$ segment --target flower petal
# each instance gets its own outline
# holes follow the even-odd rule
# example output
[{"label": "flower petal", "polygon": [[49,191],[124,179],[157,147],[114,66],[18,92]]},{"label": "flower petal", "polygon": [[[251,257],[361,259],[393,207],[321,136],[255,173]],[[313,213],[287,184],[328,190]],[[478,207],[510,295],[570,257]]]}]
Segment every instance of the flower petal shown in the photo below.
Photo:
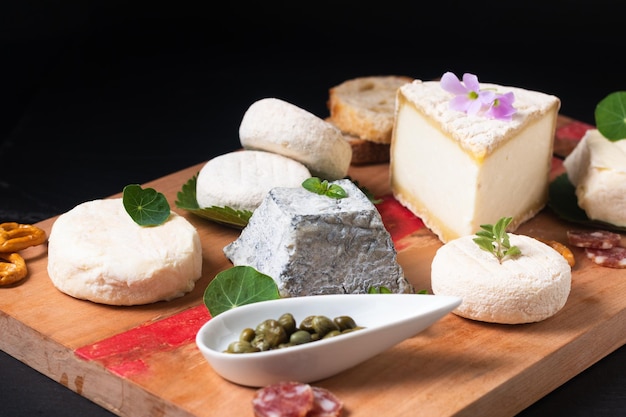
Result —
[{"label": "flower petal", "polygon": [[440,83],[441,87],[445,90],[456,95],[461,95],[466,94],[468,90],[452,72],[445,72],[441,78]]},{"label": "flower petal", "polygon": [[463,112],[466,112],[467,110],[470,106],[475,100],[471,100],[465,95],[458,95],[456,96],[450,100],[449,105],[451,109]]},{"label": "flower petal", "polygon": [[463,84],[464,82],[466,88],[477,93],[479,92],[479,88],[480,88],[477,76],[473,74],[469,73],[465,73],[464,75],[463,73]]},{"label": "flower petal", "polygon": [[480,113],[483,108],[483,103],[479,100],[472,100],[468,107],[466,111],[468,115],[476,115]]}]

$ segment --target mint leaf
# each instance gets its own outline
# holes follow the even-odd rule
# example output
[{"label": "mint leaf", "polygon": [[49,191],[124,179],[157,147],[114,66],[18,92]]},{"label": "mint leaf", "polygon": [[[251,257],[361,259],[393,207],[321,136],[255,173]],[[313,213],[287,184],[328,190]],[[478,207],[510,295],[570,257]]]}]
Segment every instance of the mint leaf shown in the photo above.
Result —
[{"label": "mint leaf", "polygon": [[126,211],[137,224],[141,226],[155,226],[164,223],[169,217],[171,212],[169,204],[165,196],[152,188],[143,189],[140,185],[134,184],[124,187],[123,194],[123,204]]},{"label": "mint leaf", "polygon": [[611,141],[626,139],[626,91],[611,93],[598,103],[595,110],[595,115],[596,127],[602,135]]},{"label": "mint leaf", "polygon": [[197,175],[195,175],[183,185],[181,190],[177,194],[176,206],[208,220],[228,226],[241,229],[247,225],[252,213],[250,210],[238,210],[228,207],[220,207],[214,206],[207,208],[200,208],[197,202],[196,193],[196,189]]},{"label": "mint leaf", "polygon": [[346,191],[340,186],[336,184],[331,184],[326,180],[320,180],[320,178],[314,177],[310,177],[302,182],[302,187],[309,191],[320,195],[324,195],[333,198],[338,199],[347,197]]},{"label": "mint leaf", "polygon": [[280,297],[277,285],[271,277],[260,272],[254,268],[249,266],[236,266],[217,274],[205,290],[203,298],[205,306],[207,307],[212,317],[214,317],[226,311],[239,306],[267,300],[279,299]]}]

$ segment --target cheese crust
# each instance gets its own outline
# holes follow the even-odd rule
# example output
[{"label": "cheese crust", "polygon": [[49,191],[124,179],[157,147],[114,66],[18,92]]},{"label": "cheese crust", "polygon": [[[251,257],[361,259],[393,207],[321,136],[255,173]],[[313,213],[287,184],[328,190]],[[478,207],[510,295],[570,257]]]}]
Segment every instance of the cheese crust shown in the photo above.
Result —
[{"label": "cheese crust", "polygon": [[338,128],[315,115],[295,105],[276,98],[266,98],[257,101],[250,106],[244,115],[239,128],[240,142],[245,149],[259,150],[276,153],[293,159],[305,165],[313,175],[329,180],[343,179],[347,174],[351,161],[352,151],[350,144],[346,141]]},{"label": "cheese crust", "polygon": [[214,206],[221,207],[228,207],[238,210],[245,210],[254,211],[261,203],[266,194],[274,187],[297,187],[306,179],[311,177],[309,170],[301,163],[281,155],[262,151],[244,150],[223,154],[210,160],[201,168],[196,181],[196,199],[201,208]]},{"label": "cheese crust", "polygon": [[381,216],[371,201],[352,181],[346,179],[331,182],[343,187],[348,197],[337,199],[307,191],[302,187],[293,188],[279,187],[272,189],[265,198],[237,239],[224,248],[224,253],[234,265],[248,265],[273,278],[282,297],[353,293],[366,293],[369,289],[383,286],[395,293],[413,293],[414,289],[404,276],[403,271],[396,258],[397,254],[390,235],[384,226]]},{"label": "cheese crust", "polygon": [[505,324],[517,324],[541,321],[554,315],[565,305],[571,289],[571,268],[566,259],[553,248],[528,236],[509,234],[511,245],[517,246],[521,251],[521,255],[511,258],[506,258],[500,263],[494,255],[480,248],[473,240],[474,236],[465,236],[449,242],[438,249],[431,265],[431,285],[434,294],[459,296],[463,299],[462,303],[453,313],[466,318],[481,321]]},{"label": "cheese crust", "polygon": [[452,95],[441,88],[438,82],[422,82],[418,80],[400,87],[397,99],[395,124],[390,154],[390,183],[394,197],[415,214],[444,242],[479,231],[481,224],[495,224],[500,217],[514,217],[508,229],[512,232],[522,223],[536,215],[547,203],[553,139],[560,102],[555,96],[491,84],[480,84],[484,88],[492,88],[502,92],[514,91],[517,112],[511,121],[488,119],[481,116],[471,116],[448,108]]},{"label": "cheese crust", "polygon": [[601,221],[618,226],[626,226],[626,140],[612,142],[607,139],[595,128],[587,131],[570,155],[564,160],[563,164],[567,172],[568,178],[576,188],[577,201],[580,208],[584,210],[588,217],[593,220]]},{"label": "cheese crust", "polygon": [[193,289],[202,272],[202,252],[200,238],[195,228],[183,217],[173,212],[164,224],[152,227],[143,227],[136,224],[124,209],[121,198],[88,201],[77,206],[58,217],[51,229],[48,244],[48,273],[54,286],[62,292],[77,298],[110,305],[137,305],[169,300],[180,297]]}]

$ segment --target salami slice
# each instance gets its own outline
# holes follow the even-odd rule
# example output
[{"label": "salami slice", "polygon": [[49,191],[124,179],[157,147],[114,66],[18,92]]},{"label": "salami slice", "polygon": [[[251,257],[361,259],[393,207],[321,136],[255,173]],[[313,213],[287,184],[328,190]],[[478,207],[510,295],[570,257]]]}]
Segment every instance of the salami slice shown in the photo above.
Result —
[{"label": "salami slice", "polygon": [[585,248],[586,256],[595,263],[602,266],[613,268],[626,268],[626,248],[618,246],[607,249],[589,248]]},{"label": "salami slice", "polygon": [[257,390],[252,400],[253,410],[255,417],[305,417],[309,411],[313,409],[314,401],[313,389],[310,385],[303,383],[289,381],[285,381],[270,385]]},{"label": "salami slice", "polygon": [[343,404],[334,394],[326,389],[319,387],[312,387],[314,396],[313,407],[305,417],[338,417],[342,415]]},{"label": "salami slice", "polygon": [[608,249],[614,247],[619,246],[621,241],[621,236],[616,233],[604,230],[597,230],[595,231],[567,231],[567,236],[570,243],[576,247],[591,248]]}]

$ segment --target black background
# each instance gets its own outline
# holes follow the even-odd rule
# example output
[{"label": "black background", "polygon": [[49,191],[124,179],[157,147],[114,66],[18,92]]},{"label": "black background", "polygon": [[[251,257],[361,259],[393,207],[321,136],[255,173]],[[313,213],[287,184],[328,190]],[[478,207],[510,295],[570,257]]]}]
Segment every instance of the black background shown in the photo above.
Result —
[{"label": "black background", "polygon": [[[59,1],[7,1],[0,4],[0,89],[0,221],[36,222],[67,211],[78,203],[119,193],[126,184],[146,182],[240,147],[237,128],[245,111],[254,101],[268,96],[284,99],[324,118],[329,88],[351,78],[369,75],[406,75],[426,80],[439,77],[446,71],[475,73],[483,81],[542,91],[561,98],[561,113],[593,125],[595,105],[609,93],[624,89],[624,7],[615,1],[434,2],[286,1],[209,3],[205,2]],[[610,415],[626,409],[623,347],[608,361],[604,361],[527,410],[523,415]],[[3,354],[0,376],[0,415],[107,415],[105,411]]]}]

